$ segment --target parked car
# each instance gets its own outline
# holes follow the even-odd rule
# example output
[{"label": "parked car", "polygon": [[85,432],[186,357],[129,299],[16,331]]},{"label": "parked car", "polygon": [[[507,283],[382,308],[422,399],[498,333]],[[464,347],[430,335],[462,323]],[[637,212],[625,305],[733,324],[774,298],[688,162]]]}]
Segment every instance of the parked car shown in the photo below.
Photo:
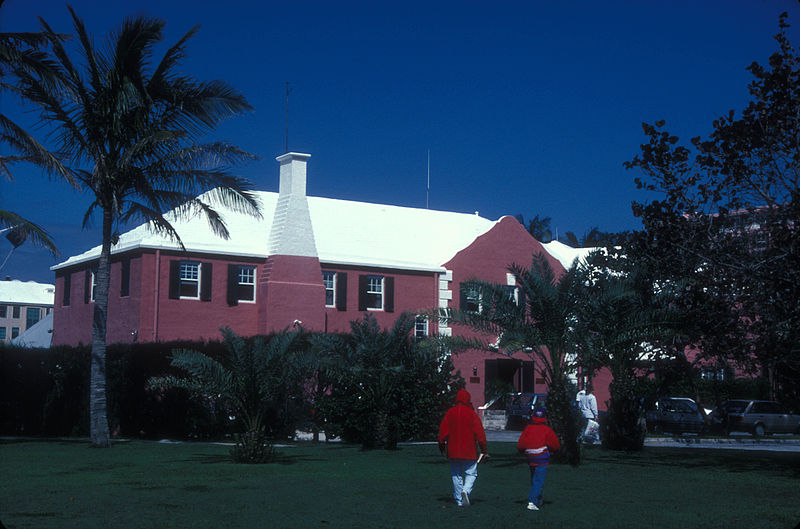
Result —
[{"label": "parked car", "polygon": [[509,395],[507,411],[507,429],[523,428],[530,421],[532,410],[536,407],[546,407],[546,401],[547,395],[543,393],[515,393]]},{"label": "parked car", "polygon": [[706,424],[703,416],[697,404],[691,398],[666,397],[657,400],[646,414],[646,422],[647,430],[653,433],[669,432],[678,434],[683,433],[699,433],[705,431]]},{"label": "parked car", "polygon": [[715,425],[727,433],[734,431],[740,431],[749,432],[757,436],[761,436],[773,433],[800,433],[800,415],[790,412],[779,403],[774,401],[760,400],[749,400],[744,399],[726,401],[712,413],[712,419]]}]

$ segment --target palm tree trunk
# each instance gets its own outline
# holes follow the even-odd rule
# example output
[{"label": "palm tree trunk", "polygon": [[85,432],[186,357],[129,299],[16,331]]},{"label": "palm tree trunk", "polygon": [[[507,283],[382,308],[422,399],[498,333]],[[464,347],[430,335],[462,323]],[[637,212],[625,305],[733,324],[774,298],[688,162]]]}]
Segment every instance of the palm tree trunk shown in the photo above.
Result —
[{"label": "palm tree trunk", "polygon": [[92,335],[90,393],[90,435],[92,447],[110,447],[110,438],[107,414],[106,375],[106,333],[108,300],[110,276],[110,262],[112,219],[111,209],[103,208],[102,245],[99,263],[96,273],[96,283]]}]

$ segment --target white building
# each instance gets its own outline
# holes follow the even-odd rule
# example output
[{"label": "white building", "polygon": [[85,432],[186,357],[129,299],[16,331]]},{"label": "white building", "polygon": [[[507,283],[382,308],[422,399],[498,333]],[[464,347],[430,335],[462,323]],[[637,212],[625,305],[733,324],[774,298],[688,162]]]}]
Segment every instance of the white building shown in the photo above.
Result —
[{"label": "white building", "polygon": [[0,282],[0,343],[7,343],[16,338],[51,313],[53,309],[55,288],[53,284],[44,284],[31,281],[23,282],[24,281],[6,279]]}]

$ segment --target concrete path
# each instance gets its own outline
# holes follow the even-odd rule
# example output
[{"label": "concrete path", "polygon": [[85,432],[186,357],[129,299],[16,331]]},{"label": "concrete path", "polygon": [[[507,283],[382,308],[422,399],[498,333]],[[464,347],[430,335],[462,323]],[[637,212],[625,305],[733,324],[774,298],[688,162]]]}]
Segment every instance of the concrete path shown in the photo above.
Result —
[{"label": "concrete path", "polygon": [[[800,438],[794,437],[784,437],[775,435],[763,438],[754,438],[750,436],[734,436],[727,438],[704,438],[695,436],[677,437],[646,437],[644,446],[651,447],[711,448],[716,449],[743,450],[760,450],[794,452],[800,452]],[[491,442],[516,442],[520,435],[521,431],[495,430],[486,430],[487,440]]]}]

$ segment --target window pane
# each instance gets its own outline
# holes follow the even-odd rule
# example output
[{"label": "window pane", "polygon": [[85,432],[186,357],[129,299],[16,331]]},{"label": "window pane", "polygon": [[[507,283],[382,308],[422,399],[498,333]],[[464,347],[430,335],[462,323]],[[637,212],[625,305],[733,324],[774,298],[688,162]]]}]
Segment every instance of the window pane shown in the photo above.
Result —
[{"label": "window pane", "polygon": [[26,311],[26,329],[31,327],[41,319],[41,309],[37,308],[33,308],[29,307]]},{"label": "window pane", "polygon": [[6,338],[6,328],[4,327],[0,327],[0,340],[5,340]]},{"label": "window pane", "polygon": [[383,309],[383,276],[369,276],[368,278],[366,298],[367,302],[367,308],[381,310]]},{"label": "window pane", "polygon": [[195,299],[199,298],[199,286],[200,264],[196,262],[181,262],[179,275],[180,281],[179,292],[179,296],[183,298],[191,298]]},{"label": "window pane", "polygon": [[323,281],[326,291],[326,296],[325,305],[330,307],[335,306],[335,283],[336,273],[328,271],[323,271]]},{"label": "window pane", "polygon": [[238,273],[237,299],[241,301],[255,301],[255,290],[256,266],[239,266]]}]

